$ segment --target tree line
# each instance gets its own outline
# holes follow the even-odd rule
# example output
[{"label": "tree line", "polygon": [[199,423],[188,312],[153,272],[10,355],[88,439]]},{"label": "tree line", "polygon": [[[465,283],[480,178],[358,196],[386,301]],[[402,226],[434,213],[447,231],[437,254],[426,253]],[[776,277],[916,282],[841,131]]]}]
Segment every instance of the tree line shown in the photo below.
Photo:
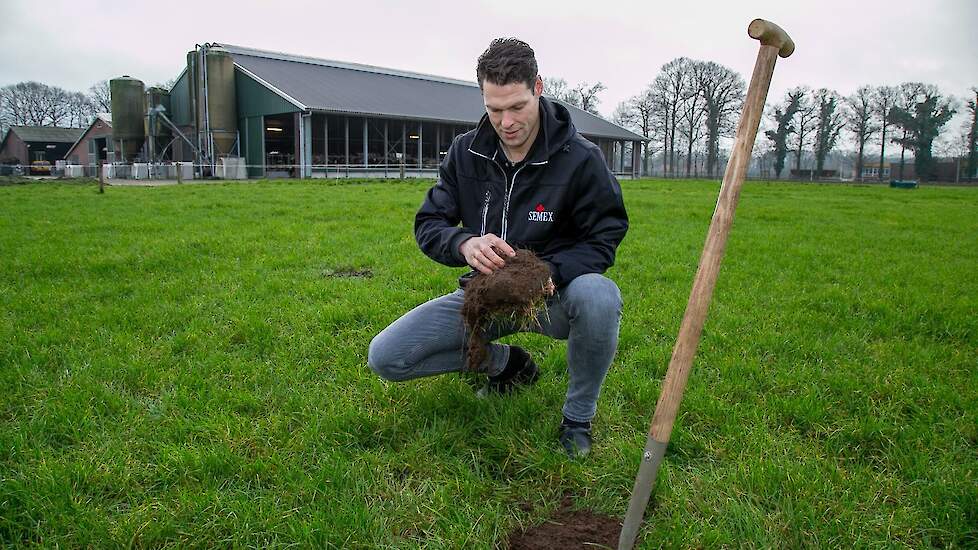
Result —
[{"label": "tree line", "polygon": [[[780,179],[788,162],[793,162],[796,177],[801,173],[804,156],[814,159],[813,176],[822,176],[827,156],[838,147],[840,138],[850,137],[855,148],[855,175],[861,178],[870,143],[879,143],[877,179],[882,180],[887,144],[900,146],[900,178],[908,151],[912,153],[917,176],[928,180],[935,172],[933,145],[959,107],[958,99],[943,93],[934,85],[910,81],[896,86],[862,86],[845,98],[832,89],[801,86],[790,89],[780,101],[771,102],[764,120],[766,143],[757,147],[772,156],[776,178]],[[617,105],[611,120],[649,139],[643,150],[644,172],[651,172],[653,157],[659,153],[664,176],[701,175],[716,178],[721,167],[721,139],[733,136],[745,93],[745,82],[739,73],[718,63],[679,57],[663,65],[653,81],[640,93]],[[11,125],[77,127],[87,126],[98,113],[110,111],[109,83],[104,79],[92,85],[87,92],[75,92],[37,82],[22,82],[0,88],[0,135]],[[598,115],[599,93],[607,89],[603,83],[582,82],[572,87],[564,78],[544,78],[544,94]],[[966,174],[973,178],[978,166],[977,86],[963,106],[969,116],[961,136],[951,141],[952,153],[966,157]],[[171,87],[172,82],[157,85]]]},{"label": "tree line", "polygon": [[[812,178],[823,176],[826,161],[843,139],[850,138],[855,152],[855,172],[858,179],[863,173],[871,143],[879,143],[877,179],[882,180],[887,144],[899,145],[901,153],[900,178],[908,151],[912,153],[917,177],[926,180],[932,178],[936,167],[933,151],[936,141],[958,109],[959,101],[931,84],[908,82],[895,86],[860,86],[853,95],[843,96],[832,89],[801,86],[788,90],[783,98],[773,101],[765,114],[763,135],[766,141],[756,147],[773,158],[775,176],[780,179],[789,162],[793,164],[795,177],[801,175],[805,158],[810,158],[809,173]],[[715,62],[679,57],[663,65],[653,81],[640,93],[619,104],[612,115],[612,121],[638,133],[650,141],[644,146],[643,161],[646,174],[652,170],[652,158],[658,154],[663,175],[718,177],[721,164],[720,139],[733,137],[745,94],[745,81],[736,71]],[[967,158],[965,171],[973,178],[978,164],[976,102],[978,98],[978,88],[974,88],[964,107],[969,116],[961,135],[951,138],[949,153]],[[573,89],[578,95],[587,90],[586,84]],[[702,173],[696,163],[702,158]],[[596,98],[590,98],[590,104],[597,104]]]},{"label": "tree line", "polygon": [[107,79],[92,85],[87,92],[76,92],[34,81],[17,83],[0,88],[0,133],[13,126],[84,127],[91,123],[97,114],[110,112],[109,85]]}]

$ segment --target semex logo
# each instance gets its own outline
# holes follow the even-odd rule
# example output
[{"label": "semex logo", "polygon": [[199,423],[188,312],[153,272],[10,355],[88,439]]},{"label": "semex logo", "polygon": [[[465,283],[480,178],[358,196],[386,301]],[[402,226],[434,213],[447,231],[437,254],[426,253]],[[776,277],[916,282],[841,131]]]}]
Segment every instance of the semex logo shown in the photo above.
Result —
[{"label": "semex logo", "polygon": [[528,220],[534,222],[554,222],[554,211],[547,211],[542,203],[538,203],[534,209],[528,212]]}]

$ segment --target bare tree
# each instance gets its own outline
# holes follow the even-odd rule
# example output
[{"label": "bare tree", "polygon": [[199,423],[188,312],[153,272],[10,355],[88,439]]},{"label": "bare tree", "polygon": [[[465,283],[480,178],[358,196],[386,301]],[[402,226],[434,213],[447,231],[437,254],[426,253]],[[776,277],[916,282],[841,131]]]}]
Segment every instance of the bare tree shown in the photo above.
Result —
[{"label": "bare tree", "polygon": [[[904,150],[908,148],[914,152],[915,171],[918,177],[926,181],[934,176],[934,163],[932,153],[933,141],[939,137],[942,128],[955,113],[953,98],[944,97],[936,86],[917,83],[908,83],[901,86],[901,103],[892,109],[891,116],[894,123],[902,129],[903,137],[897,141]],[[903,176],[903,154],[901,154],[901,179]]]},{"label": "bare tree", "polygon": [[818,109],[815,144],[814,150],[816,161],[815,173],[817,178],[821,178],[823,171],[825,160],[828,154],[835,146],[840,133],[845,124],[846,116],[844,105],[841,101],[837,92],[822,87],[815,94],[813,103],[817,105]]},{"label": "bare tree", "polygon": [[663,127],[660,123],[660,112],[651,85],[645,91],[620,103],[613,114],[612,121],[622,126],[633,130],[649,140],[643,144],[643,175],[648,173],[651,156],[659,150],[659,143],[658,139],[663,132]]},{"label": "bare tree", "polygon": [[913,111],[914,111],[918,96],[927,85],[919,82],[904,82],[897,87],[893,105],[890,110],[889,115],[892,124],[898,126],[902,133],[900,137],[895,136],[891,138],[891,141],[901,146],[900,162],[899,167],[899,179],[903,180],[905,169],[905,153],[910,144],[909,136],[910,130],[909,125],[899,125],[894,119],[894,115],[898,112],[906,113],[908,118]]},{"label": "bare tree", "polygon": [[0,141],[5,137],[5,133],[10,124],[8,121],[9,117],[8,110],[6,103],[7,99],[1,88],[0,91]]},{"label": "bare tree", "polygon": [[57,126],[64,122],[68,112],[68,92],[60,88],[48,86],[38,82],[22,82],[17,84],[9,85],[0,90],[8,124],[13,125],[36,126]]},{"label": "bare tree", "polygon": [[679,57],[663,65],[652,85],[657,102],[664,116],[667,135],[664,146],[664,171],[669,175],[675,175],[675,145],[677,124],[680,108],[685,98],[690,95],[692,61],[685,57]]},{"label": "bare tree", "polygon": [[776,179],[780,179],[788,151],[788,139],[795,131],[792,122],[798,110],[802,93],[801,89],[788,92],[784,103],[779,106],[775,106],[772,117],[776,127],[772,130],[768,130],[764,133],[773,144],[774,166]]},{"label": "bare tree", "polygon": [[543,77],[543,94],[551,98],[575,105],[579,105],[575,101],[576,97],[572,92],[566,80],[562,78],[550,77]]},{"label": "bare tree", "polygon": [[848,128],[857,143],[857,152],[855,172],[855,177],[861,181],[864,165],[864,155],[865,145],[879,129],[874,122],[874,92],[872,86],[860,86],[855,93],[846,99],[849,109]]},{"label": "bare tree", "polygon": [[585,81],[575,86],[571,91],[577,100],[574,104],[578,106],[583,110],[596,115],[600,116],[596,106],[601,102],[597,94],[605,90],[606,86],[600,81],[592,85]]},{"label": "bare tree", "polygon": [[967,144],[967,178],[975,178],[978,171],[978,87],[970,89],[976,96],[967,102],[966,107],[970,113],[971,120],[968,123],[968,128],[966,136]]},{"label": "bare tree", "polygon": [[704,107],[705,102],[702,95],[695,91],[685,97],[680,107],[679,127],[687,149],[685,163],[685,173],[686,177],[690,177],[691,173],[691,165],[693,150],[703,136],[703,122],[706,114]]},{"label": "bare tree", "polygon": [[814,125],[818,112],[818,105],[812,96],[812,92],[807,86],[793,88],[789,93],[797,94],[798,98],[798,108],[796,114],[793,150],[795,153],[795,172],[800,178],[801,160],[805,148],[812,144],[812,135],[815,129]]},{"label": "bare tree", "polygon": [[895,104],[898,94],[897,88],[890,86],[879,86],[874,91],[873,101],[874,113],[877,119],[880,133],[880,143],[881,145],[879,159],[878,180],[883,182],[883,166],[885,158],[885,149],[887,142],[887,132],[892,123],[890,119],[890,112]]},{"label": "bare tree", "polygon": [[88,95],[93,106],[97,113],[107,113],[111,112],[110,89],[109,84],[107,80],[102,80],[92,85],[89,89]]},{"label": "bare tree", "polygon": [[165,81],[156,83],[151,87],[161,88],[170,91],[173,87],[177,81],[177,78],[170,78]]},{"label": "bare tree", "polygon": [[89,97],[85,94],[80,92],[76,92],[68,94],[68,104],[69,108],[68,117],[68,124],[72,127],[85,127],[92,122],[97,112]]},{"label": "bare tree", "polygon": [[738,73],[722,65],[712,62],[695,62],[693,73],[696,81],[697,91],[703,98],[707,141],[706,148],[706,173],[711,177],[716,177],[716,173],[720,136],[730,136],[734,129],[736,115],[743,100],[745,85],[743,80]]}]

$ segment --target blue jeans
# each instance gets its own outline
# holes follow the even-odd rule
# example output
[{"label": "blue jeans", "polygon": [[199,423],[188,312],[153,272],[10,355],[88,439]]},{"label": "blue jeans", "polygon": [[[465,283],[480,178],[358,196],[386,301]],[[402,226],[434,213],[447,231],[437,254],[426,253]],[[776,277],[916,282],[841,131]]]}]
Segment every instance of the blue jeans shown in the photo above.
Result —
[{"label": "blue jeans", "polygon": [[[590,421],[595,413],[601,386],[616,352],[622,305],[620,291],[613,281],[599,274],[591,273],[575,278],[548,301],[547,311],[539,315],[537,325],[526,329],[567,341],[567,364],[569,383],[562,412],[569,420]],[[461,314],[465,291],[459,289],[453,293],[434,299],[415,308],[396,320],[371,341],[368,353],[368,363],[372,370],[386,380],[401,381],[463,370],[465,360],[466,336]],[[485,367],[490,376],[503,371],[509,357],[509,346],[490,342]],[[494,323],[486,332],[489,341],[520,331],[520,327],[502,326]]]}]

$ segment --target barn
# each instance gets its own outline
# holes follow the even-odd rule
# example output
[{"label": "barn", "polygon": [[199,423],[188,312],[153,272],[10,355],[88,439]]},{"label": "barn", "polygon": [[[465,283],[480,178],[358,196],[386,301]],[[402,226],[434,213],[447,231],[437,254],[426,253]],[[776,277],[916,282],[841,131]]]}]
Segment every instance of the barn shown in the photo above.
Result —
[{"label": "barn", "polygon": [[[477,83],[355,63],[314,58],[226,44],[208,44],[188,54],[188,64],[170,91],[168,115],[179,135],[173,139],[172,160],[182,161],[209,159],[216,166],[218,157],[233,155],[243,157],[250,177],[397,177],[402,169],[409,176],[433,176],[454,136],[474,128],[485,111]],[[612,171],[620,177],[638,176],[642,137],[595,115],[566,104],[580,133],[600,146]]]},{"label": "barn", "polygon": [[77,141],[85,130],[81,128],[72,128],[33,126],[10,126],[0,145],[0,164],[28,166],[35,162],[44,162],[48,166],[54,166],[55,162],[63,159],[69,148]]}]

